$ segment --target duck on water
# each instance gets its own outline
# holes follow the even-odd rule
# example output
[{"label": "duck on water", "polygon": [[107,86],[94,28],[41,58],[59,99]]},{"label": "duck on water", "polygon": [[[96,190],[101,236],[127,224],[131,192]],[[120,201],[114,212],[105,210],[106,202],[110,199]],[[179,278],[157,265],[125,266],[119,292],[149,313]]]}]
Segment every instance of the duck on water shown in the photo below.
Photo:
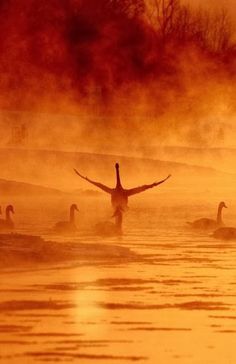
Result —
[{"label": "duck on water", "polygon": [[172,176],[170,175],[169,175],[164,179],[158,182],[155,182],[151,184],[147,185],[143,185],[138,187],[136,187],[129,189],[124,189],[121,183],[119,169],[119,164],[117,163],[115,164],[116,174],[116,186],[115,188],[111,188],[101,183],[97,182],[94,181],[82,175],[75,169],[74,169],[77,175],[78,175],[83,179],[94,185],[105,192],[111,195],[111,202],[114,209],[115,211],[117,207],[121,207],[122,209],[126,209],[128,205],[128,198],[136,194],[144,192],[146,190],[150,189],[159,185],[163,183]]},{"label": "duck on water", "polygon": [[223,226],[224,224],[222,218],[222,212],[223,208],[227,208],[226,204],[223,201],[219,203],[217,212],[217,216],[216,220],[208,218],[203,218],[196,220],[192,222],[187,222],[192,228],[196,229],[205,230],[212,229],[216,229]]}]

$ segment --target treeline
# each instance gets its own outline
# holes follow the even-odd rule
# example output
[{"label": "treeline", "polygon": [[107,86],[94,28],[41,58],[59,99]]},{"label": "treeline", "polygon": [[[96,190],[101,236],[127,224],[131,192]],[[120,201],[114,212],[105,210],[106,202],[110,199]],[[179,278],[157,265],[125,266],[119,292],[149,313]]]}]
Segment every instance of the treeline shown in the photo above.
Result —
[{"label": "treeline", "polygon": [[[129,81],[143,81],[150,77],[158,79],[163,74],[176,74],[178,66],[178,53],[183,53],[194,47],[201,54],[213,61],[231,61],[234,57],[236,50],[234,32],[230,16],[225,9],[192,7],[178,0],[80,0],[75,13],[72,6],[73,17],[68,17],[68,39],[72,39],[72,51],[80,49],[81,54],[77,56],[77,60],[83,69],[83,61],[88,59],[91,68],[87,69],[89,75],[94,72],[95,80],[105,89],[113,88]],[[86,57],[80,62],[82,53]]]},{"label": "treeline", "polygon": [[226,10],[211,10],[195,9],[176,0],[129,0],[0,0],[0,71],[2,75],[0,82],[0,89],[8,88],[17,90],[24,89],[42,93],[59,86],[61,90],[71,89],[85,95],[91,84],[96,84],[106,93],[130,82],[140,82],[145,83],[148,78],[156,79],[165,72],[169,73],[171,64],[171,73],[175,72],[175,63],[165,51],[173,49],[171,57],[175,57],[175,48],[186,49],[193,46],[213,58],[222,59],[235,54],[234,36],[230,18]]},{"label": "treeline", "polygon": [[184,46],[187,43],[192,43],[211,52],[220,54],[232,49],[235,45],[233,41],[233,31],[230,17],[227,11],[222,8],[218,10],[205,10],[201,8],[196,9],[181,3],[180,0],[150,0],[146,8],[146,15],[149,22],[153,27],[160,42],[166,43],[176,41]]},{"label": "treeline", "polygon": [[[130,17],[142,17],[151,26],[161,46],[169,42],[177,42],[182,43],[183,47],[187,43],[194,43],[198,46],[211,52],[219,54],[235,47],[232,21],[226,9],[222,8],[205,9],[201,7],[192,7],[188,4],[184,4],[179,0],[104,0],[105,8],[109,9],[114,14],[124,14]],[[98,1],[97,6],[100,6]]]}]

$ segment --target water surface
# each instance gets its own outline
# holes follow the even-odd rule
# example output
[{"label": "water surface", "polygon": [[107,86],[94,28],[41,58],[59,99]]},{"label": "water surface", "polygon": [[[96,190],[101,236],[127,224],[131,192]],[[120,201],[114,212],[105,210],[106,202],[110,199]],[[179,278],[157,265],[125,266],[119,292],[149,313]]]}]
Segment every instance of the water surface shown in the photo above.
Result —
[{"label": "water surface", "polygon": [[[0,361],[5,364],[58,362],[63,363],[127,363],[131,362],[167,364],[236,363],[236,272],[235,268],[236,254],[236,242],[223,242],[215,240],[207,233],[192,232],[187,226],[186,221],[202,216],[209,216],[212,211],[211,206],[182,206],[153,208],[144,203],[132,206],[125,216],[123,237],[102,238],[94,235],[92,228],[92,219],[85,222],[81,216],[79,220],[80,230],[75,236],[58,236],[47,228],[63,214],[57,209],[49,208],[48,216],[39,216],[36,222],[33,218],[36,208],[26,209],[18,220],[19,232],[41,234],[45,239],[58,241],[62,244],[69,241],[86,244],[90,243],[116,245],[129,248],[140,255],[140,260],[128,262],[122,259],[84,262],[80,259],[54,265],[10,267],[0,270]],[[110,212],[101,211],[100,218],[109,217]],[[94,208],[90,206],[90,212],[86,214],[94,217]],[[231,214],[231,226],[235,216]]]}]

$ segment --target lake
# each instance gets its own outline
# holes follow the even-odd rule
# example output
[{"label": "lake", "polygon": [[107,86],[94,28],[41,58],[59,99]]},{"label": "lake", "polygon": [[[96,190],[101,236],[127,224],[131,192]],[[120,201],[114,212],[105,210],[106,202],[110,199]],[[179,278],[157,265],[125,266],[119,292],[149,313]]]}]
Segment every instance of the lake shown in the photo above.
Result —
[{"label": "lake", "polygon": [[[70,262],[32,267],[23,265],[0,270],[0,361],[5,364],[58,362],[63,363],[122,363],[137,362],[151,364],[209,364],[236,363],[236,341],[236,242],[224,242],[216,240],[208,233],[192,231],[185,222],[201,217],[214,217],[216,208],[212,205],[195,205],[177,203],[152,207],[154,202],[151,197],[149,200],[134,201],[124,216],[124,233],[122,237],[99,237],[94,234],[92,227],[95,220],[111,218],[110,205],[103,207],[98,201],[95,208],[91,202],[85,211],[83,203],[78,214],[78,233],[72,236],[58,236],[48,228],[57,220],[65,217],[66,201],[52,201],[46,205],[35,206],[14,201],[17,206],[15,219],[20,233],[39,234],[47,240],[59,241],[62,246],[66,242],[102,245],[114,245],[127,248],[136,253],[139,259],[128,262],[120,256],[115,260],[104,259],[100,261],[76,259]],[[236,221],[236,207],[224,213],[229,225]]]}]

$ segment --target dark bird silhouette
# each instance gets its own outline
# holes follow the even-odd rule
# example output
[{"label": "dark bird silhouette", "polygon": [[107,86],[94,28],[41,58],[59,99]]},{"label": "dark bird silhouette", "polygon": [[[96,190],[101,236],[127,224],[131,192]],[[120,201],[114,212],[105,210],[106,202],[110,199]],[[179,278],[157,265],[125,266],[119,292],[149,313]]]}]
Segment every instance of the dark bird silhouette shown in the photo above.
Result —
[{"label": "dark bird silhouette", "polygon": [[118,233],[122,233],[123,214],[124,210],[123,211],[122,207],[118,206],[115,211],[112,217],[116,218],[115,219],[115,226]]},{"label": "dark bird silhouette", "polygon": [[11,217],[11,214],[14,214],[14,209],[12,205],[8,205],[6,208],[6,218],[4,219],[0,219],[0,230],[9,230],[14,229],[14,223]]},{"label": "dark bird silhouette", "polygon": [[78,175],[83,179],[94,185],[105,192],[111,195],[111,202],[114,209],[121,207],[122,209],[126,209],[128,204],[128,198],[136,194],[141,193],[147,190],[157,186],[165,182],[172,175],[170,175],[166,178],[158,182],[155,182],[151,184],[137,187],[130,189],[124,189],[122,186],[120,178],[119,168],[119,164],[117,163],[115,164],[116,172],[116,186],[115,188],[111,188],[101,183],[97,182],[94,181],[82,175],[75,169],[74,169],[77,174]]},{"label": "dark bird silhouette", "polygon": [[211,229],[215,229],[224,225],[222,218],[222,209],[227,207],[224,202],[220,202],[218,206],[217,215],[217,216],[216,220],[207,218],[203,218],[196,220],[192,222],[188,222],[188,223],[192,228],[206,230]]},{"label": "dark bird silhouette", "polygon": [[79,211],[76,204],[73,204],[70,206],[69,221],[61,221],[55,224],[54,229],[55,230],[58,232],[72,232],[77,230],[75,222],[75,211]]},{"label": "dark bird silhouette", "polygon": [[115,210],[114,214],[110,217],[115,218],[115,223],[108,221],[102,222],[95,225],[95,230],[97,234],[104,236],[109,236],[122,235],[122,228],[123,216],[124,210],[121,208],[123,207],[118,206]]},{"label": "dark bird silhouette", "polygon": [[236,228],[232,227],[220,227],[222,228],[218,228],[213,234],[213,237],[217,239],[228,240],[236,240]]}]

